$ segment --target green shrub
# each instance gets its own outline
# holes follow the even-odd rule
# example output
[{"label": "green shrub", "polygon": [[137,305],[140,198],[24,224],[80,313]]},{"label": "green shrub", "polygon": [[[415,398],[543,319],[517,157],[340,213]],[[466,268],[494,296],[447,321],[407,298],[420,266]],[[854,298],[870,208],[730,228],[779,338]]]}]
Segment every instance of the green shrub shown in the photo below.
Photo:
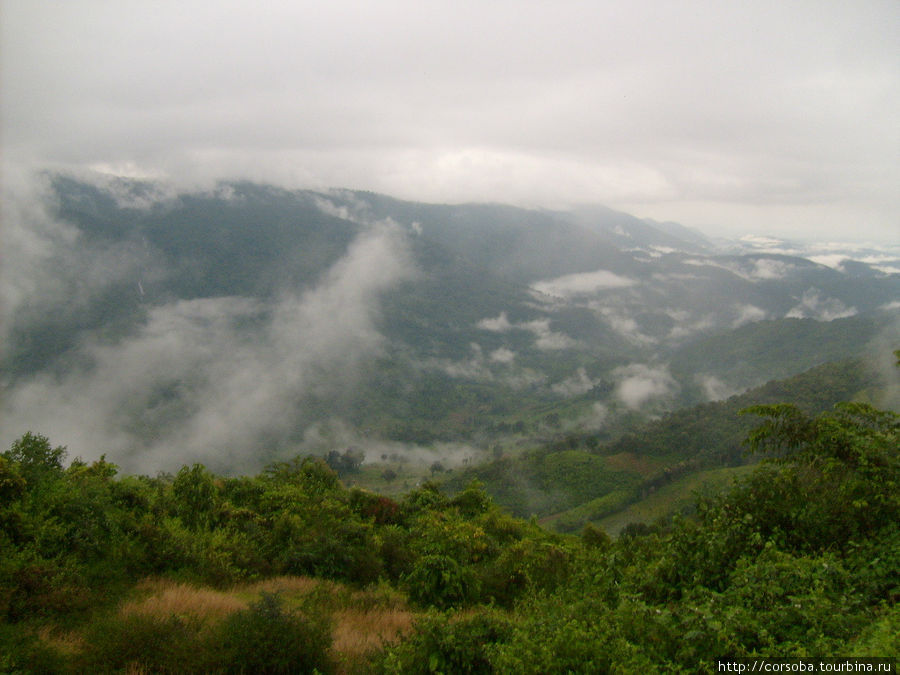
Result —
[{"label": "green shrub", "polygon": [[300,612],[286,610],[280,597],[276,594],[262,592],[259,600],[246,609],[230,615],[221,626],[218,639],[225,671],[229,673],[265,674],[298,673],[329,673],[334,669],[330,653],[331,642],[330,621],[320,612],[307,608]]},{"label": "green shrub", "polygon": [[524,592],[551,591],[567,580],[571,569],[571,555],[566,549],[552,541],[544,540],[524,539],[506,547],[484,573],[484,587],[481,594],[503,606],[509,606]]},{"label": "green shrub", "polygon": [[378,556],[382,562],[385,574],[391,581],[396,581],[410,572],[417,558],[410,545],[410,533],[405,529],[392,524],[379,529],[378,537]]},{"label": "green shrub", "polygon": [[196,620],[187,620],[174,615],[163,617],[141,614],[126,614],[113,613],[101,616],[90,623],[84,634],[85,647],[77,661],[77,671],[100,673],[115,672],[131,667],[139,667],[155,672],[172,673],[209,672],[214,665],[212,651],[204,644],[200,634],[201,624]]},{"label": "green shrub", "polygon": [[405,576],[402,581],[410,600],[420,605],[446,608],[465,605],[478,596],[478,585],[473,572],[469,567],[462,566],[450,557],[441,555],[429,555],[421,558],[415,565],[411,573]]},{"label": "green shrub", "polygon": [[900,605],[895,605],[885,612],[880,618],[863,630],[854,644],[850,653],[853,656],[884,656],[900,654]]},{"label": "green shrub", "polygon": [[625,639],[615,622],[615,618],[602,603],[590,598],[573,602],[571,598],[552,596],[546,599],[539,599],[519,613],[520,620],[515,623],[508,639],[491,647],[489,653],[491,662],[496,672],[506,674],[555,673],[637,673],[666,672],[664,664],[655,664],[644,654],[645,650]]},{"label": "green shrub", "polygon": [[30,632],[19,630],[15,626],[0,622],[0,673],[44,675],[54,673],[64,672],[64,658],[55,650],[40,640]]},{"label": "green shrub", "polygon": [[581,539],[585,546],[602,550],[608,549],[611,545],[612,541],[606,531],[598,527],[592,523],[588,522],[584,526],[581,533]]},{"label": "green shrub", "polygon": [[404,642],[386,651],[381,666],[385,673],[425,673],[468,674],[497,672],[490,662],[489,650],[492,645],[506,641],[511,633],[511,622],[508,617],[494,610],[482,610],[475,614],[457,618],[441,613],[431,614],[416,624],[415,633]]},{"label": "green shrub", "polygon": [[484,484],[474,478],[464,490],[453,498],[450,502],[450,506],[456,507],[462,516],[468,518],[473,518],[488,511],[491,507],[492,501],[485,491]]}]

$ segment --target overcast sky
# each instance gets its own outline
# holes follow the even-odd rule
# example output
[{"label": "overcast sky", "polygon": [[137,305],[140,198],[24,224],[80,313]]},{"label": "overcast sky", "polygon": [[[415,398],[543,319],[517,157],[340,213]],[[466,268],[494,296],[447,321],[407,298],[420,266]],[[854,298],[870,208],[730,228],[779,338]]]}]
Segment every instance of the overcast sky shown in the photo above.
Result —
[{"label": "overcast sky", "polygon": [[294,186],[364,188],[421,201],[495,201],[552,208],[587,202],[601,203],[645,217],[672,220],[728,235],[749,231],[795,237],[900,241],[900,4],[897,0],[605,1],[452,0],[299,1],[0,0],[2,148],[6,175],[34,166],[82,167],[191,182],[243,177]]}]

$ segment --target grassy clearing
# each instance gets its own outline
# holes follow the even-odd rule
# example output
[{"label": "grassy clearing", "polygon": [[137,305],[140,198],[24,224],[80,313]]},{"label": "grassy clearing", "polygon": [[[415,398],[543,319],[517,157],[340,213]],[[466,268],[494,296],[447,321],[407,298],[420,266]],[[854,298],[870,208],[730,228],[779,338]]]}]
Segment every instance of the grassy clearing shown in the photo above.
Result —
[{"label": "grassy clearing", "polygon": [[249,600],[256,597],[262,592],[277,593],[283,597],[289,606],[312,598],[315,603],[325,606],[331,613],[333,624],[333,650],[340,662],[356,662],[359,658],[381,649],[387,643],[395,642],[411,631],[415,614],[408,609],[405,599],[395,590],[381,586],[365,590],[355,590],[342,584],[303,577],[292,577],[282,576],[235,588],[232,592],[240,598]]},{"label": "grassy clearing", "polygon": [[340,657],[353,659],[360,656],[366,655],[383,648],[385,644],[397,642],[405,635],[411,632],[415,615],[406,609],[394,608],[365,609],[346,609],[335,612],[333,616],[335,622],[333,632],[333,650]]},{"label": "grassy clearing", "polygon": [[[208,634],[234,613],[249,608],[263,593],[276,594],[284,601],[287,610],[315,607],[331,617],[332,651],[339,673],[363,672],[372,654],[398,641],[411,632],[416,615],[408,607],[402,594],[386,586],[378,586],[363,590],[337,583],[305,577],[279,576],[270,579],[239,585],[227,590],[218,590],[167,579],[149,578],[138,583],[115,613],[123,621],[138,617],[149,620],[167,621],[176,618],[184,623],[185,628],[200,637]],[[49,624],[39,631],[40,640],[60,655],[75,657],[85,648],[85,638],[81,631],[63,631]],[[129,672],[137,673],[150,672],[137,663],[131,663]]]},{"label": "grassy clearing", "polygon": [[171,616],[190,617],[203,621],[219,620],[232,613],[246,608],[248,604],[233,593],[198,587],[189,584],[160,579],[149,579],[141,582],[135,589],[136,594],[143,597],[127,601],[120,607],[121,615],[138,614],[163,618]]},{"label": "grassy clearing", "polygon": [[623,528],[630,523],[639,523],[650,524],[659,519],[687,509],[693,505],[698,491],[721,491],[728,488],[733,480],[748,474],[756,467],[750,465],[701,471],[684,476],[662,487],[645,498],[628,506],[622,510],[595,523],[613,536],[618,535]]}]

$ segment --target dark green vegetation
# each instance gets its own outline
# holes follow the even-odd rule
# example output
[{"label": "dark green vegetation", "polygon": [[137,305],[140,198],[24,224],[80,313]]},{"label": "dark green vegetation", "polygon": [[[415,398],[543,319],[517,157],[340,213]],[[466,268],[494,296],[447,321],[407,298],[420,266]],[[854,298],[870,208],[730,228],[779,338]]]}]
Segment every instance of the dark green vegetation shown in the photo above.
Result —
[{"label": "dark green vegetation", "polygon": [[[39,435],[27,433],[0,456],[0,608],[3,618],[0,667],[16,672],[241,672],[391,672],[496,673],[712,671],[715,658],[754,655],[896,655],[900,645],[900,416],[862,403],[842,403],[814,415],[786,403],[746,408],[741,419],[755,419],[748,436],[749,450],[764,460],[730,488],[698,499],[694,516],[626,527],[615,541],[591,524],[579,536],[555,534],[503,513],[476,482],[450,497],[428,483],[395,500],[345,486],[321,459],[308,458],[275,464],[254,477],[220,478],[199,465],[185,466],[175,476],[118,476],[115,466],[103,460],[65,464],[66,451]],[[347,620],[326,585],[291,604],[269,591],[213,614],[125,611],[142,597],[140,579],[164,578],[187,583],[197,598],[203,587],[229,589],[236,598],[248,582],[287,575],[329,580],[367,591],[369,609],[396,607],[398,592],[409,601],[416,617],[412,625],[364,652],[337,648],[334,625]],[[563,450],[555,465],[560,476],[580,468]]]}]

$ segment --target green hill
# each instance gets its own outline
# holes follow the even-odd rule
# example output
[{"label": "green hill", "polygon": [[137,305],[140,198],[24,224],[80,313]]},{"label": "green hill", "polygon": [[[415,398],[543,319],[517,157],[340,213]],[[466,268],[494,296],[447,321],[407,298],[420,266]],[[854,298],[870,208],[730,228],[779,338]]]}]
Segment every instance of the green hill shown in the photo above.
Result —
[{"label": "green hill", "polygon": [[599,521],[616,513],[677,481],[693,484],[696,473],[755,461],[747,453],[744,442],[756,421],[737,413],[751,406],[790,400],[807,413],[816,414],[827,410],[837,402],[850,399],[878,384],[877,375],[861,361],[852,360],[822,365],[783,381],[774,381],[723,401],[707,403],[676,411],[605,441],[592,434],[571,434],[547,445],[460,471],[443,483],[452,494],[474,479],[480,480],[496,502],[520,517],[554,518],[546,521],[566,531],[576,531],[587,521]]}]

